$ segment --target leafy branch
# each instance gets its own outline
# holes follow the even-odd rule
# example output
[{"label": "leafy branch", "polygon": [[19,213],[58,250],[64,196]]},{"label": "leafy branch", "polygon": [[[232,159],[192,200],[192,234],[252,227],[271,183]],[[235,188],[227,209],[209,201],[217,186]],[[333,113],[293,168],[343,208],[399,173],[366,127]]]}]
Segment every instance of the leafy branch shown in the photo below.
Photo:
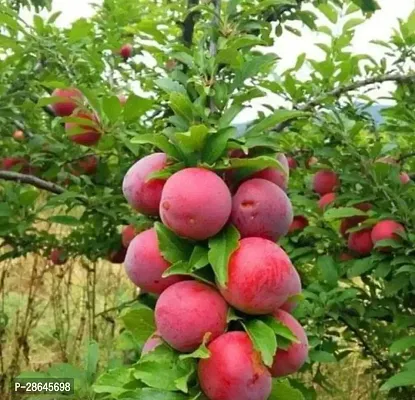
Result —
[{"label": "leafy branch", "polygon": [[[406,75],[398,74],[388,74],[369,78],[336,88],[320,95],[295,108],[300,111],[309,111],[314,108],[322,105],[322,104],[326,99],[331,97],[338,98],[347,93],[369,85],[391,81],[402,83],[413,81],[415,81],[415,73],[410,73]],[[276,126],[273,132],[280,132],[292,123],[297,118],[295,117]]]},{"label": "leafy branch", "polygon": [[13,181],[31,185],[43,190],[45,190],[55,194],[61,194],[65,192],[65,189],[60,186],[31,175],[23,174],[15,172],[9,171],[0,171],[0,179],[8,181]]}]

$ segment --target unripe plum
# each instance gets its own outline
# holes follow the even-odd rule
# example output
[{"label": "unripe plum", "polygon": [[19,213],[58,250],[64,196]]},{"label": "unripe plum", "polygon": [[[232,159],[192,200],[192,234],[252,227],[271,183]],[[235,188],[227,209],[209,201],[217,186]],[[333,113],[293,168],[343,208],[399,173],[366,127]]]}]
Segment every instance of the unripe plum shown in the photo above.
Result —
[{"label": "unripe plum", "polygon": [[55,103],[50,106],[56,116],[63,117],[72,115],[72,114],[78,106],[79,102],[82,101],[83,97],[82,93],[77,89],[75,88],[59,89],[60,88],[53,90],[52,97],[59,97],[67,99]]},{"label": "unripe plum", "polygon": [[65,264],[67,260],[67,256],[63,250],[61,249],[53,249],[50,254],[49,257],[50,261],[55,265],[61,265]]},{"label": "unripe plum", "polygon": [[371,229],[364,229],[359,231],[351,233],[348,239],[348,249],[360,255],[366,255],[370,254],[373,248],[373,242],[371,238]]},{"label": "unripe plum", "polygon": [[278,349],[274,358],[273,364],[270,370],[273,377],[280,377],[295,373],[303,366],[307,359],[308,355],[308,339],[304,329],[296,319],[288,313],[282,310],[277,310],[273,315],[276,320],[287,326],[298,339],[299,343],[291,343],[287,350]]},{"label": "unripe plum", "polygon": [[180,236],[196,240],[203,240],[215,235],[224,227],[228,220],[232,209],[232,199],[229,189],[221,178],[211,171],[201,168],[188,168],[180,171],[171,176],[167,181],[163,189],[160,207],[160,215],[164,224]]},{"label": "unripe plum", "polygon": [[148,178],[152,173],[163,170],[166,166],[167,161],[167,157],[165,153],[155,153],[142,158],[131,167],[125,176],[123,182],[123,193],[129,204],[136,210],[143,214],[158,216],[163,187],[165,186],[166,181],[161,179],[154,179],[148,180]]},{"label": "unripe plum", "polygon": [[314,175],[313,180],[313,190],[322,196],[326,194],[334,192],[339,185],[339,180],[337,175],[335,172],[328,170],[320,170]]},{"label": "unripe plum", "polygon": [[299,215],[295,216],[294,216],[292,224],[291,224],[289,229],[289,233],[292,233],[296,231],[301,231],[309,225],[309,222],[307,218],[303,216]]},{"label": "unripe plum", "polygon": [[175,284],[166,289],[160,296],[156,304],[155,311],[155,317],[157,329],[161,337],[172,347],[181,352],[190,352],[195,350],[201,345],[206,334],[210,332],[209,341],[213,340],[225,332],[227,325],[227,317],[228,307],[225,301],[216,289],[205,284],[195,281],[184,281]]},{"label": "unripe plum", "polygon": [[157,234],[153,227],[139,234],[133,239],[128,247],[125,262],[125,269],[128,276],[135,285],[147,292],[158,294],[162,293],[164,290],[173,284],[181,281],[183,277],[175,275],[164,278],[161,275],[169,268],[171,264],[163,258],[159,248]]},{"label": "unripe plum", "polygon": [[280,169],[270,167],[263,170],[257,172],[250,176],[250,179],[257,178],[267,180],[275,184],[283,190],[286,191],[288,187],[289,175],[289,167],[287,158],[284,154],[280,153],[281,154],[277,154],[277,159],[281,164],[283,168],[283,171],[279,170]]},{"label": "unripe plum", "polygon": [[258,315],[271,313],[285,303],[291,294],[298,276],[287,254],[276,244],[266,239],[253,237],[240,240],[239,247],[231,256],[228,267],[228,278],[227,287],[218,286],[222,294],[229,304],[239,310],[248,314]]},{"label": "unripe plum", "polygon": [[241,184],[233,198],[232,203],[232,208],[231,221],[239,231],[242,237],[259,237],[275,241],[288,233],[291,224],[293,220],[293,212],[291,202],[283,190],[273,183],[263,179],[251,179]]},{"label": "unripe plum", "polygon": [[[70,134],[69,138],[72,142],[86,146],[93,146],[97,144],[101,137],[101,133],[99,131],[97,126],[82,125],[82,123],[72,122],[65,122],[65,130]],[[96,116],[92,114],[80,111],[72,115],[74,117],[83,119],[87,121],[93,121],[98,125],[98,121]]]},{"label": "unripe plum", "polygon": [[139,232],[137,232],[136,228],[132,225],[127,225],[129,226],[125,226],[122,231],[122,242],[124,247],[128,248],[132,240],[137,236]]},{"label": "unripe plum", "polygon": [[[371,234],[371,238],[374,244],[382,240],[390,240],[401,241],[401,238],[397,232],[405,232],[405,228],[399,223],[395,221],[391,220],[384,220],[377,223],[373,228]],[[393,249],[389,246],[384,246],[376,248],[380,251],[387,252]]]},{"label": "unripe plum", "polygon": [[206,396],[211,400],[267,400],[271,392],[272,380],[269,372],[262,362],[260,354],[255,350],[249,337],[245,332],[234,331],[226,333],[220,336],[208,346],[211,356],[207,359],[200,359],[198,369],[198,375],[201,387]]},{"label": "unripe plum", "polygon": [[318,207],[323,210],[326,208],[336,200],[336,194],[334,193],[327,193],[320,198],[318,202]]}]

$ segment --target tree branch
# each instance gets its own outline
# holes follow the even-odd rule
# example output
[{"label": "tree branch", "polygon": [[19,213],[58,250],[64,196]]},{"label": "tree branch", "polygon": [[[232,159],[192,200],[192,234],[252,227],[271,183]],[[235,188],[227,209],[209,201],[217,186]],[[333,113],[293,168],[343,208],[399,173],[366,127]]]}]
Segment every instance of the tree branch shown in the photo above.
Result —
[{"label": "tree branch", "polygon": [[[183,23],[183,27],[182,40],[184,44],[188,47],[191,47],[192,45],[193,40],[194,28],[196,20],[196,14],[198,14],[194,12],[190,12],[185,19]],[[188,0],[188,9],[190,9],[198,5],[199,4],[199,0]]]},{"label": "tree branch", "polygon": [[0,171],[0,179],[18,182],[31,185],[43,190],[45,190],[55,194],[61,194],[65,192],[65,189],[51,182],[46,181],[31,175],[28,175],[10,171]]},{"label": "tree branch", "polygon": [[406,154],[405,154],[400,157],[397,161],[399,162],[397,163],[401,163],[408,159],[408,158],[415,157],[415,152],[411,152]]},{"label": "tree branch", "polygon": [[[388,81],[392,81],[402,83],[404,82],[415,81],[415,73],[411,73],[406,75],[396,74],[390,74],[372,77],[343,86],[337,88],[316,97],[308,101],[301,106],[296,107],[297,110],[302,111],[309,111],[315,107],[320,106],[327,98],[331,97],[338,98],[344,94],[372,84],[383,83]],[[274,130],[275,132],[279,132],[291,124],[296,117],[278,125]]]}]

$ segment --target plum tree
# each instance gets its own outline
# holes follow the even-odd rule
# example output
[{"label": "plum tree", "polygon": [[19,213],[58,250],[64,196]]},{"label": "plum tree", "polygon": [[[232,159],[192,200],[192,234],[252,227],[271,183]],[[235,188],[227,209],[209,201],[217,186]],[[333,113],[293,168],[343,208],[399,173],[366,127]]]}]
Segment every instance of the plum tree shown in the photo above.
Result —
[{"label": "plum tree", "polygon": [[55,97],[59,97],[63,99],[52,104],[51,107],[56,116],[63,117],[67,116],[71,116],[83,98],[82,93],[78,89],[74,88],[70,88],[62,89],[58,88],[53,91],[52,96]]},{"label": "plum tree", "polygon": [[249,337],[245,332],[229,332],[220,336],[207,346],[210,353],[210,358],[200,360],[198,367],[198,375],[201,387],[210,400],[267,400],[271,392],[271,376],[264,364],[262,362],[259,353],[255,350]]},{"label": "plum tree", "polygon": [[195,281],[183,281],[175,284],[166,289],[160,296],[156,304],[155,313],[155,317],[157,329],[161,337],[172,347],[182,352],[190,352],[196,350],[202,343],[207,334],[209,334],[209,340],[213,340],[225,332],[227,325],[227,318],[228,306],[217,290],[205,284]]},{"label": "plum tree", "polygon": [[125,269],[129,278],[136,285],[147,292],[159,294],[163,292],[169,286],[182,280],[183,278],[177,275],[164,278],[162,276],[166,269],[170,268],[170,263],[165,260],[160,252],[157,235],[155,229],[151,228],[137,235],[130,243],[128,247],[125,259]]},{"label": "plum tree", "polygon": [[151,174],[161,170],[166,166],[167,160],[166,154],[162,153],[154,153],[143,158],[134,164],[128,171],[123,180],[123,193],[129,204],[136,210],[147,215],[158,215],[163,188],[166,182],[165,180],[159,179],[149,179]]},{"label": "plum tree", "polygon": [[334,171],[326,170],[320,170],[314,175],[313,180],[313,190],[322,196],[326,194],[334,192],[339,185],[339,180],[338,176]]},{"label": "plum tree", "polygon": [[282,189],[273,183],[263,179],[250,179],[240,185],[232,200],[232,208],[231,221],[238,229],[242,237],[260,237],[274,241],[287,234],[290,226],[293,220],[293,212],[290,200]]},{"label": "plum tree", "polygon": [[160,217],[164,224],[180,236],[198,240],[206,239],[215,235],[224,227],[230,215],[232,206],[232,200],[230,192],[223,180],[217,174],[202,168],[187,168],[173,174],[167,181],[163,189],[160,206]]},{"label": "plum tree", "polygon": [[228,281],[226,286],[219,286],[220,291],[226,300],[235,308],[248,314],[260,315],[270,313],[285,303],[290,295],[298,277],[292,264],[286,253],[276,244],[266,239],[255,237],[251,237],[240,240],[239,247],[231,256],[228,267]]},{"label": "plum tree", "polygon": [[288,327],[297,338],[298,342],[291,343],[287,349],[278,349],[275,355],[273,364],[270,370],[273,377],[280,377],[295,373],[302,367],[307,359],[308,353],[308,340],[304,329],[295,318],[288,313],[282,310],[277,310],[273,315],[276,320]]}]

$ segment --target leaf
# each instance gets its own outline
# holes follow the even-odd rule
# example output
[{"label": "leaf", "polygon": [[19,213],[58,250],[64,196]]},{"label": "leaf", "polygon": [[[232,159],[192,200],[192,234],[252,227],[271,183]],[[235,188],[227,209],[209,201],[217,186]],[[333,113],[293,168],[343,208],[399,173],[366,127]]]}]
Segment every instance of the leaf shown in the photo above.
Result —
[{"label": "leaf", "polygon": [[54,223],[62,224],[65,225],[76,226],[80,224],[81,223],[78,218],[72,216],[66,215],[56,215],[48,218],[48,221]]},{"label": "leaf", "polygon": [[134,377],[144,383],[144,384],[153,388],[173,391],[179,389],[187,393],[187,382],[195,370],[195,361],[192,359],[187,359],[181,360],[178,353],[166,345],[162,345],[157,347],[151,352],[143,356],[134,367]]},{"label": "leaf", "polygon": [[271,316],[266,316],[261,318],[261,322],[262,321],[274,331],[275,335],[280,336],[284,338],[289,340],[290,342],[299,343],[298,339],[288,326],[285,325]]},{"label": "leaf", "polygon": [[117,120],[120,116],[122,111],[122,107],[120,102],[118,98],[115,96],[110,96],[112,97],[107,97],[103,98],[102,104],[102,108],[104,113],[107,117],[110,122],[113,123],[117,121]]},{"label": "leaf", "polygon": [[171,263],[175,263],[181,261],[188,261],[190,257],[192,251],[192,247],[188,241],[179,237],[173,232],[160,222],[156,222],[154,225],[157,234],[159,250],[164,258]]},{"label": "leaf", "polygon": [[273,114],[265,118],[258,123],[253,125],[245,132],[244,136],[246,137],[254,135],[261,134],[265,131],[276,126],[276,125],[289,120],[304,117],[310,114],[305,112],[292,110],[285,110],[279,109],[281,110],[276,110]]},{"label": "leaf", "polygon": [[227,128],[238,114],[241,112],[244,107],[242,104],[234,104],[230,107],[224,112],[219,120],[218,124],[218,128],[220,129]]},{"label": "leaf", "polygon": [[131,368],[122,366],[124,367],[113,369],[99,376],[95,383],[92,387],[95,393],[109,393],[114,395],[118,395],[122,393],[127,391],[124,386],[133,380]]},{"label": "leaf", "polygon": [[335,262],[332,256],[326,255],[324,255],[317,258],[317,265],[321,272],[324,280],[328,283],[333,286],[337,286],[338,279],[339,277],[338,270],[336,266]]},{"label": "leaf", "polygon": [[180,154],[174,145],[170,142],[168,138],[162,134],[141,134],[131,139],[131,143],[136,144],[151,144],[170,156],[176,159],[180,159]]},{"label": "leaf", "polygon": [[399,242],[393,239],[385,239],[383,240],[377,241],[374,246],[374,248],[390,247],[395,248],[399,248],[403,247],[402,243]]},{"label": "leaf", "polygon": [[227,51],[238,50],[245,47],[251,47],[259,45],[266,45],[266,42],[258,37],[253,35],[243,35],[241,36],[236,36],[232,39],[228,40],[225,46],[224,51]]},{"label": "leaf", "polygon": [[311,350],[309,353],[309,357],[311,361],[322,363],[332,363],[337,362],[337,360],[334,355],[325,351]]},{"label": "leaf", "polygon": [[391,345],[390,349],[390,353],[393,354],[400,353],[413,347],[415,347],[415,336],[407,336],[396,341]]},{"label": "leaf", "polygon": [[222,129],[215,133],[210,134],[206,139],[206,143],[202,152],[202,160],[208,164],[212,164],[218,160],[222,156],[225,151],[227,147],[228,140],[233,137],[234,137],[237,131],[235,127],[231,127]]},{"label": "leaf", "polygon": [[348,279],[349,278],[351,278],[359,276],[367,272],[373,268],[374,268],[374,266],[371,258],[365,258],[354,261],[353,265],[347,272]]},{"label": "leaf", "polygon": [[204,125],[196,125],[190,127],[189,131],[184,133],[176,133],[176,137],[180,145],[181,145],[187,149],[196,152],[202,150],[209,132],[208,128]]},{"label": "leaf", "polygon": [[165,278],[174,275],[190,275],[191,271],[189,263],[185,261],[180,260],[171,265],[170,267],[163,272],[162,277]]},{"label": "leaf", "polygon": [[355,4],[361,8],[363,12],[370,12],[368,13],[374,12],[380,8],[376,0],[352,0],[354,4]]},{"label": "leaf", "polygon": [[190,100],[186,94],[178,93],[170,93],[170,106],[176,115],[180,117],[189,122],[193,122],[193,105]]},{"label": "leaf", "polygon": [[258,319],[254,319],[243,323],[245,329],[250,337],[255,349],[260,352],[263,361],[266,366],[271,367],[273,363],[273,360],[277,350],[277,343],[276,336],[273,330],[267,325],[262,321]]},{"label": "leaf", "polygon": [[229,225],[217,235],[209,240],[209,248],[208,257],[209,261],[212,266],[217,281],[220,286],[226,287],[228,276],[228,265],[231,255],[238,249],[240,236],[238,230],[233,225]]},{"label": "leaf", "polygon": [[211,353],[210,352],[206,346],[206,345],[209,340],[211,336],[211,332],[207,332],[204,336],[202,344],[194,352],[187,354],[183,354],[178,357],[182,360],[188,358],[202,359],[206,359],[210,358]]},{"label": "leaf", "polygon": [[357,26],[363,23],[366,20],[359,18],[352,18],[345,23],[343,27],[343,32],[345,32],[352,29]]},{"label": "leaf", "polygon": [[338,19],[338,14],[336,10],[332,5],[328,3],[323,3],[325,4],[320,4],[318,8],[332,23],[336,23]]},{"label": "leaf", "polygon": [[117,98],[118,105],[123,111],[124,121],[128,123],[129,122],[136,121],[148,111],[153,107],[154,101],[150,99],[140,97],[136,95],[132,94],[128,96],[128,99],[123,108]]},{"label": "leaf", "polygon": [[85,19],[86,18],[81,18],[74,22],[70,31],[69,32],[69,36],[68,38],[70,43],[74,43],[82,40],[89,37],[93,27],[94,26]]},{"label": "leaf", "polygon": [[356,216],[367,216],[367,213],[356,208],[352,207],[340,207],[338,208],[332,208],[328,210],[324,213],[324,218],[329,221],[334,220],[346,218]]},{"label": "leaf", "polygon": [[189,264],[191,271],[194,271],[203,268],[209,264],[208,253],[208,249],[197,244],[194,248],[190,257]]},{"label": "leaf", "polygon": [[143,345],[146,341],[156,330],[154,318],[154,312],[149,308],[141,304],[139,306],[128,308],[123,311],[121,315],[121,319],[125,327],[132,333],[134,338],[139,345]]},{"label": "leaf", "polygon": [[185,94],[187,93],[185,88],[180,83],[169,78],[163,78],[156,80],[155,83],[157,86],[168,94],[177,92],[180,93]]},{"label": "leaf", "polygon": [[8,204],[6,203],[0,203],[0,217],[8,217],[12,215],[12,210]]},{"label": "leaf", "polygon": [[97,372],[99,357],[99,347],[97,342],[93,341],[89,344],[87,351],[87,353],[85,363],[85,369],[88,381],[91,385],[94,381],[95,377],[95,375]]},{"label": "leaf", "polygon": [[405,371],[397,374],[393,376],[389,379],[380,387],[380,391],[388,391],[397,387],[411,386],[415,385],[415,375],[414,371]]},{"label": "leaf", "polygon": [[287,379],[282,380],[278,379],[272,379],[272,390],[268,400],[304,400],[304,397],[300,390],[292,387]]}]

